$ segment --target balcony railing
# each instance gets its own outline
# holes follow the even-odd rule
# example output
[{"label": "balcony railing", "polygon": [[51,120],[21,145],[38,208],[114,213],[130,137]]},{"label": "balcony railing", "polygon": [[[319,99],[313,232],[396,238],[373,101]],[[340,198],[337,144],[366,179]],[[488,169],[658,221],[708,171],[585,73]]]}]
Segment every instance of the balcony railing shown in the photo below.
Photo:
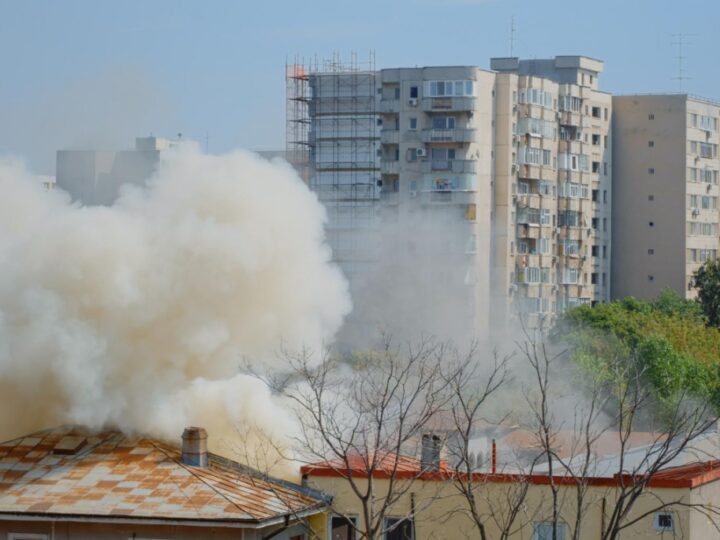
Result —
[{"label": "balcony railing", "polygon": [[399,174],[400,170],[400,161],[383,161],[381,165],[381,173],[386,174]]},{"label": "balcony railing", "polygon": [[477,169],[477,162],[474,160],[429,160],[423,163],[423,172],[428,173],[436,171],[448,171],[456,173],[476,173]]},{"label": "balcony railing", "polygon": [[381,132],[381,142],[384,144],[399,144],[399,130],[387,130],[383,129]]},{"label": "balcony railing", "polygon": [[476,109],[477,99],[474,97],[432,97],[430,98],[423,98],[422,103],[423,110],[430,111],[470,111]]},{"label": "balcony railing", "polygon": [[441,142],[458,142],[465,143],[475,140],[476,130],[472,129],[430,129],[426,130],[423,130],[422,139],[424,143]]},{"label": "balcony railing", "polygon": [[394,113],[399,112],[399,99],[382,99],[380,102],[380,113]]}]

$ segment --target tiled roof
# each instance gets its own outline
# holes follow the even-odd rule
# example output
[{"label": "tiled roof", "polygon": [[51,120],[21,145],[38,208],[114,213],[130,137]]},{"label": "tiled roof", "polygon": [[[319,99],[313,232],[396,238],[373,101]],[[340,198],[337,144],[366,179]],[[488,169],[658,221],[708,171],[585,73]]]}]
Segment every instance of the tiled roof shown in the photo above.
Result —
[{"label": "tiled roof", "polygon": [[[388,478],[392,476],[399,478],[406,478],[435,479],[441,477],[449,471],[446,460],[442,460],[438,470],[423,470],[419,459],[412,457],[389,452],[377,457],[373,469],[373,478]],[[358,454],[348,456],[347,463],[339,459],[306,465],[301,468],[301,474],[321,476],[349,476],[366,477],[371,467],[371,460]]]},{"label": "tiled roof", "polygon": [[324,507],[324,502],[299,486],[266,478],[232,461],[210,454],[208,467],[190,467],[181,463],[179,449],[148,438],[127,436],[117,432],[91,434],[72,428],[59,428],[33,434],[0,444],[0,514],[34,514],[87,517],[216,522],[229,524],[257,523],[288,515],[316,511]]}]

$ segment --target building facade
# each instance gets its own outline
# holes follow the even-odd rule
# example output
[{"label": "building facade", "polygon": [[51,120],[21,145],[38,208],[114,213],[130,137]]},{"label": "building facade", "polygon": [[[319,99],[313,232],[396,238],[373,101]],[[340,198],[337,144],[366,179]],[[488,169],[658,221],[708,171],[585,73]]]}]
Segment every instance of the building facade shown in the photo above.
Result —
[{"label": "building facade", "polygon": [[630,295],[647,299],[655,297],[667,286],[689,299],[697,295],[692,287],[692,274],[703,262],[717,257],[719,233],[718,194],[720,103],[683,94],[614,96],[613,101],[616,117],[614,126],[615,178],[613,212],[615,256],[613,260],[613,298],[620,298]]},{"label": "building facade", "polygon": [[[597,89],[603,62],[575,55],[547,60],[492,59],[490,71],[470,66],[383,69],[378,71],[330,71],[294,66],[288,70],[288,152],[329,211],[328,234],[333,253],[353,284],[392,258],[403,260],[380,272],[396,272],[395,283],[412,284],[436,312],[435,318],[454,328],[466,326],[472,335],[486,336],[494,321],[503,325],[520,315],[533,327],[578,304],[608,301],[610,288],[612,144],[610,126],[612,107],[610,95]],[[399,297],[412,304],[412,294],[406,292]],[[396,241],[400,230],[405,241]]]},{"label": "building facade", "polygon": [[74,202],[89,206],[98,205],[110,205],[118,198],[120,187],[124,184],[142,185],[154,172],[161,152],[170,149],[180,142],[151,136],[135,138],[135,149],[116,152],[89,150],[58,150],[56,157],[56,179],[55,186],[67,192]]}]

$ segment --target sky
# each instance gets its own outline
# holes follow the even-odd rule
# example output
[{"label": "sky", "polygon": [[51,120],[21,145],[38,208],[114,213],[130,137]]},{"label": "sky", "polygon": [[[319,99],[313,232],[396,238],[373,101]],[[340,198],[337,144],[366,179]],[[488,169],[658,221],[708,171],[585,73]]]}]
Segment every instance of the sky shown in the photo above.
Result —
[{"label": "sky", "polygon": [[322,59],[337,54],[347,61],[354,50],[361,60],[374,53],[376,67],[474,64],[487,69],[491,56],[509,56],[511,19],[516,19],[514,54],[523,58],[540,58],[558,55],[586,55],[605,60],[605,70],[600,79],[600,88],[617,94],[678,91],[676,33],[686,33],[684,91],[720,100],[720,64],[716,37],[720,0],[539,0],[302,0],[121,0],[0,0],[0,155],[20,156],[35,172],[54,175],[54,151],[63,148],[119,149],[132,147],[134,136],[153,135],[195,139],[215,154],[237,148],[272,149],[284,147],[285,90],[283,65],[297,57]]}]

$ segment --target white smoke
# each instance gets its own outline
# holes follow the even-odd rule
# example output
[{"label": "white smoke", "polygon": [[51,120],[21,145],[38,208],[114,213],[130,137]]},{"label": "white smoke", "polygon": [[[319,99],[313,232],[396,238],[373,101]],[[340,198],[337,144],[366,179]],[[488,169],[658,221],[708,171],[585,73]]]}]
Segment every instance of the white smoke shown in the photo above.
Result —
[{"label": "white smoke", "polygon": [[316,348],[330,340],[351,308],[346,281],[331,262],[323,231],[324,209],[288,165],[269,163],[243,151],[221,156],[202,155],[195,148],[164,152],[157,172],[146,188],[128,188],[111,208],[72,206],[62,192],[46,192],[39,181],[16,162],[0,162],[0,408],[0,436],[6,438],[62,423],[80,423],[91,428],[115,427],[128,431],[150,433],[176,441],[186,424],[204,425],[212,435],[249,421],[275,432],[290,428],[284,411],[260,381],[239,372],[245,356],[270,363],[280,345]]}]

